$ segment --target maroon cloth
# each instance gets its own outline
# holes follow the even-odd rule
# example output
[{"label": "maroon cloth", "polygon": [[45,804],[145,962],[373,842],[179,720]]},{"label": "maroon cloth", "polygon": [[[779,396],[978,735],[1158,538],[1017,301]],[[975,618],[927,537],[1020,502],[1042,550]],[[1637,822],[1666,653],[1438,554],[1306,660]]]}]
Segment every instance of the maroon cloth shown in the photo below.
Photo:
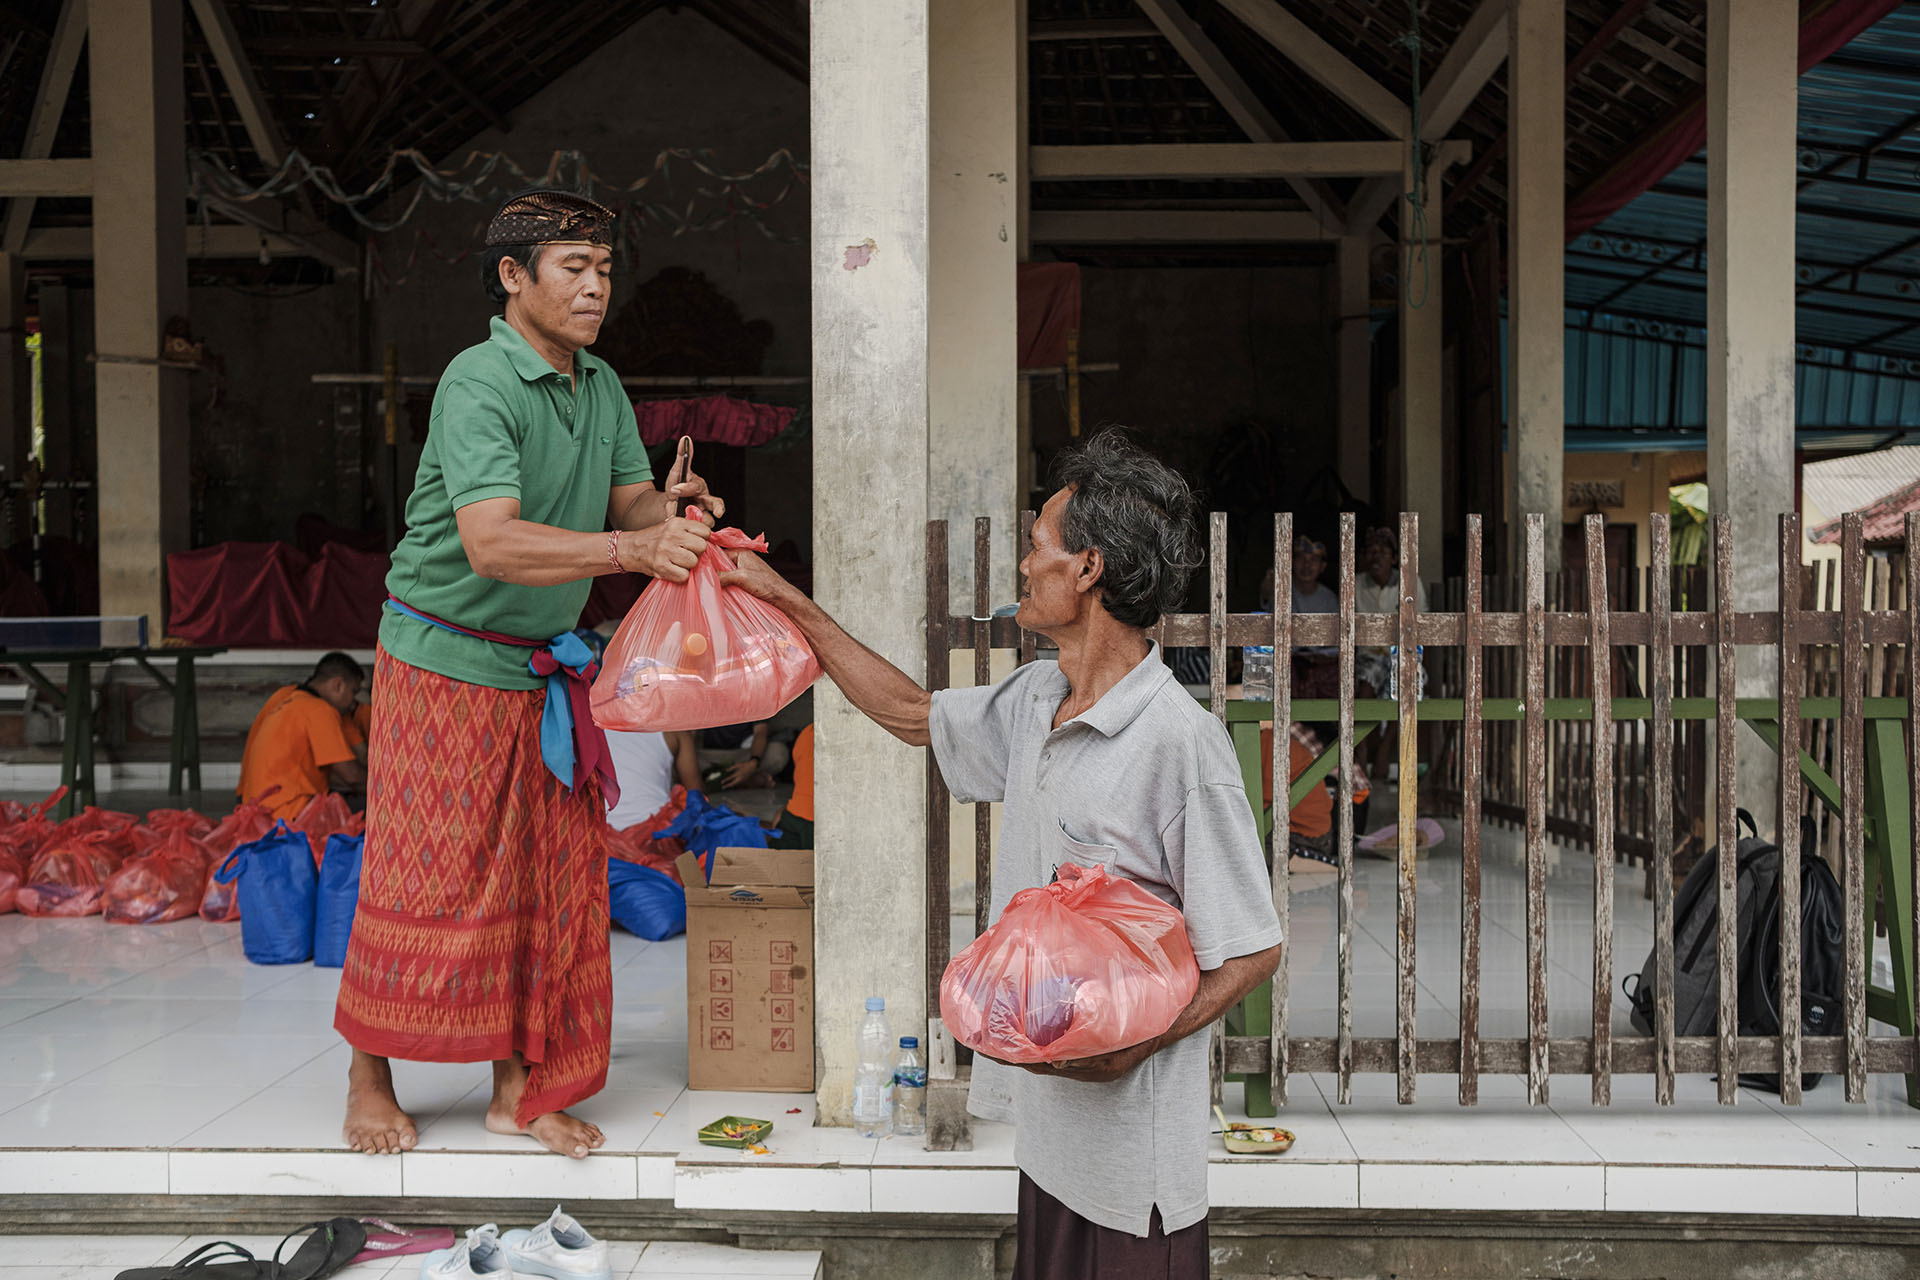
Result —
[{"label": "maroon cloth", "polygon": [[[1705,146],[1707,122],[1705,97],[1697,91],[1632,149],[1566,203],[1566,238],[1570,241],[1607,219]],[[1902,0],[1803,0],[1799,39],[1798,68],[1801,74],[1821,62],[1900,5]]]},{"label": "maroon cloth", "polygon": [[689,398],[635,401],[634,408],[643,443],[651,447],[666,444],[689,435],[696,442],[748,447],[764,444],[789,427],[797,413],[796,407],[765,404],[720,395]]},{"label": "maroon cloth", "polygon": [[1020,263],[1017,268],[1018,368],[1030,368],[1063,365],[1067,362],[1068,335],[1079,330],[1081,323],[1080,266],[1069,263]]},{"label": "maroon cloth", "polygon": [[387,554],[358,551],[338,542],[325,545],[313,559],[288,544],[232,542],[167,556],[169,596],[168,634],[193,643],[238,647],[372,649],[376,642],[389,562]]},{"label": "maroon cloth", "polygon": [[1014,1280],[1206,1280],[1210,1273],[1209,1231],[1206,1218],[1171,1234],[1164,1231],[1157,1205],[1151,1213],[1149,1236],[1139,1237],[1092,1223],[1037,1186],[1023,1171],[1019,1176]]}]

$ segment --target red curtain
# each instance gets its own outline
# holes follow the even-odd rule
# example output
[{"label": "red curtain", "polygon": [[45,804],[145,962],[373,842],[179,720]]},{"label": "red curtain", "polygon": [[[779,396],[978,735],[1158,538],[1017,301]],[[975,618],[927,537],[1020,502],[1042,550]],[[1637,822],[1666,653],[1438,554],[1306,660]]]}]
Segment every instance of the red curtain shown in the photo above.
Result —
[{"label": "red curtain", "polygon": [[1017,276],[1018,368],[1031,368],[1064,365],[1067,359],[1067,336],[1081,328],[1080,267],[1069,263],[1020,263]]},{"label": "red curtain", "polygon": [[[1597,225],[1650,188],[1705,145],[1707,124],[1705,97],[1697,92],[1644,140],[1567,202],[1565,235],[1569,241]],[[1810,5],[1803,4],[1799,40],[1799,70],[1802,74],[1827,58],[1897,7],[1904,0],[1826,0]]]},{"label": "red curtain", "polygon": [[722,395],[689,398],[635,401],[634,408],[643,443],[650,447],[666,444],[689,435],[696,442],[748,447],[764,444],[789,427],[797,413],[796,407],[756,403]]},{"label": "red curtain", "polygon": [[194,643],[238,647],[371,649],[375,644],[389,563],[386,553],[361,551],[340,543],[327,543],[314,558],[287,544],[232,542],[167,556],[169,599],[168,634]]}]

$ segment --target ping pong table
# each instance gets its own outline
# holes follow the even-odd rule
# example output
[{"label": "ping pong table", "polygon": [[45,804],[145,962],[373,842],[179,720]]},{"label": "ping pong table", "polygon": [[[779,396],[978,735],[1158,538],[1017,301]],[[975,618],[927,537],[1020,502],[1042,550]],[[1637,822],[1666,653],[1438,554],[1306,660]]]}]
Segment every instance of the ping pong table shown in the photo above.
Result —
[{"label": "ping pong table", "polygon": [[[172,710],[168,794],[182,795],[188,781],[196,792],[202,785],[195,660],[224,652],[223,646],[148,646],[146,617],[0,618],[0,666],[13,667],[64,716],[61,783],[68,790],[54,812],[63,819],[96,799],[94,745],[93,668],[131,659],[171,696]],[[67,668],[64,688],[39,669],[62,664]],[[171,680],[154,663],[170,659],[175,663]]]}]

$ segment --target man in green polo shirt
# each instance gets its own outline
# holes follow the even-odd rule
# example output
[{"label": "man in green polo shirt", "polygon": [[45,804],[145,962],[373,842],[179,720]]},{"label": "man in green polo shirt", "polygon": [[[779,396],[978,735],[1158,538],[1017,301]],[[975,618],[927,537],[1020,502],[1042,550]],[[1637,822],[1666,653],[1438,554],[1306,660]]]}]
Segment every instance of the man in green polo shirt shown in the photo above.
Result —
[{"label": "man in green polo shirt", "polygon": [[374,717],[368,747],[368,816],[360,896],[334,1024],[354,1048],[343,1137],[354,1150],[385,1154],[413,1147],[417,1129],[395,1095],[388,1059],[494,1063],[494,1090],[485,1125],[495,1132],[529,1134],[552,1151],[581,1158],[605,1141],[599,1130],[565,1110],[604,1087],[610,1049],[610,983],[604,807],[613,782],[604,740],[568,687],[591,676],[591,653],[571,634],[596,575],[632,571],[684,582],[724,505],[692,471],[684,451],[656,489],[630,404],[613,370],[582,349],[595,340],[608,307],[613,213],[574,193],[539,189],[509,199],[488,227],[482,282],[502,310],[485,341],[455,356],[439,383],[401,545],[394,552],[375,671]]}]

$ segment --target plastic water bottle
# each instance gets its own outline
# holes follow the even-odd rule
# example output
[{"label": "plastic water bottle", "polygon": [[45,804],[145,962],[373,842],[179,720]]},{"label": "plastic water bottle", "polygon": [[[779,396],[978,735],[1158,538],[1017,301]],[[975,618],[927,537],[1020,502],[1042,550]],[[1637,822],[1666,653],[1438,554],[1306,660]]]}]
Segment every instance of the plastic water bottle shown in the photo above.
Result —
[{"label": "plastic water bottle", "polygon": [[893,1079],[892,1045],[883,998],[868,997],[865,1004],[866,1013],[858,1031],[857,1043],[858,1053],[853,1102],[854,1128],[861,1137],[885,1137],[889,1130]]},{"label": "plastic water bottle", "polygon": [[926,1126],[927,1067],[917,1037],[910,1036],[899,1039],[899,1052],[894,1075],[893,1131],[897,1134],[910,1136],[924,1134]]}]

